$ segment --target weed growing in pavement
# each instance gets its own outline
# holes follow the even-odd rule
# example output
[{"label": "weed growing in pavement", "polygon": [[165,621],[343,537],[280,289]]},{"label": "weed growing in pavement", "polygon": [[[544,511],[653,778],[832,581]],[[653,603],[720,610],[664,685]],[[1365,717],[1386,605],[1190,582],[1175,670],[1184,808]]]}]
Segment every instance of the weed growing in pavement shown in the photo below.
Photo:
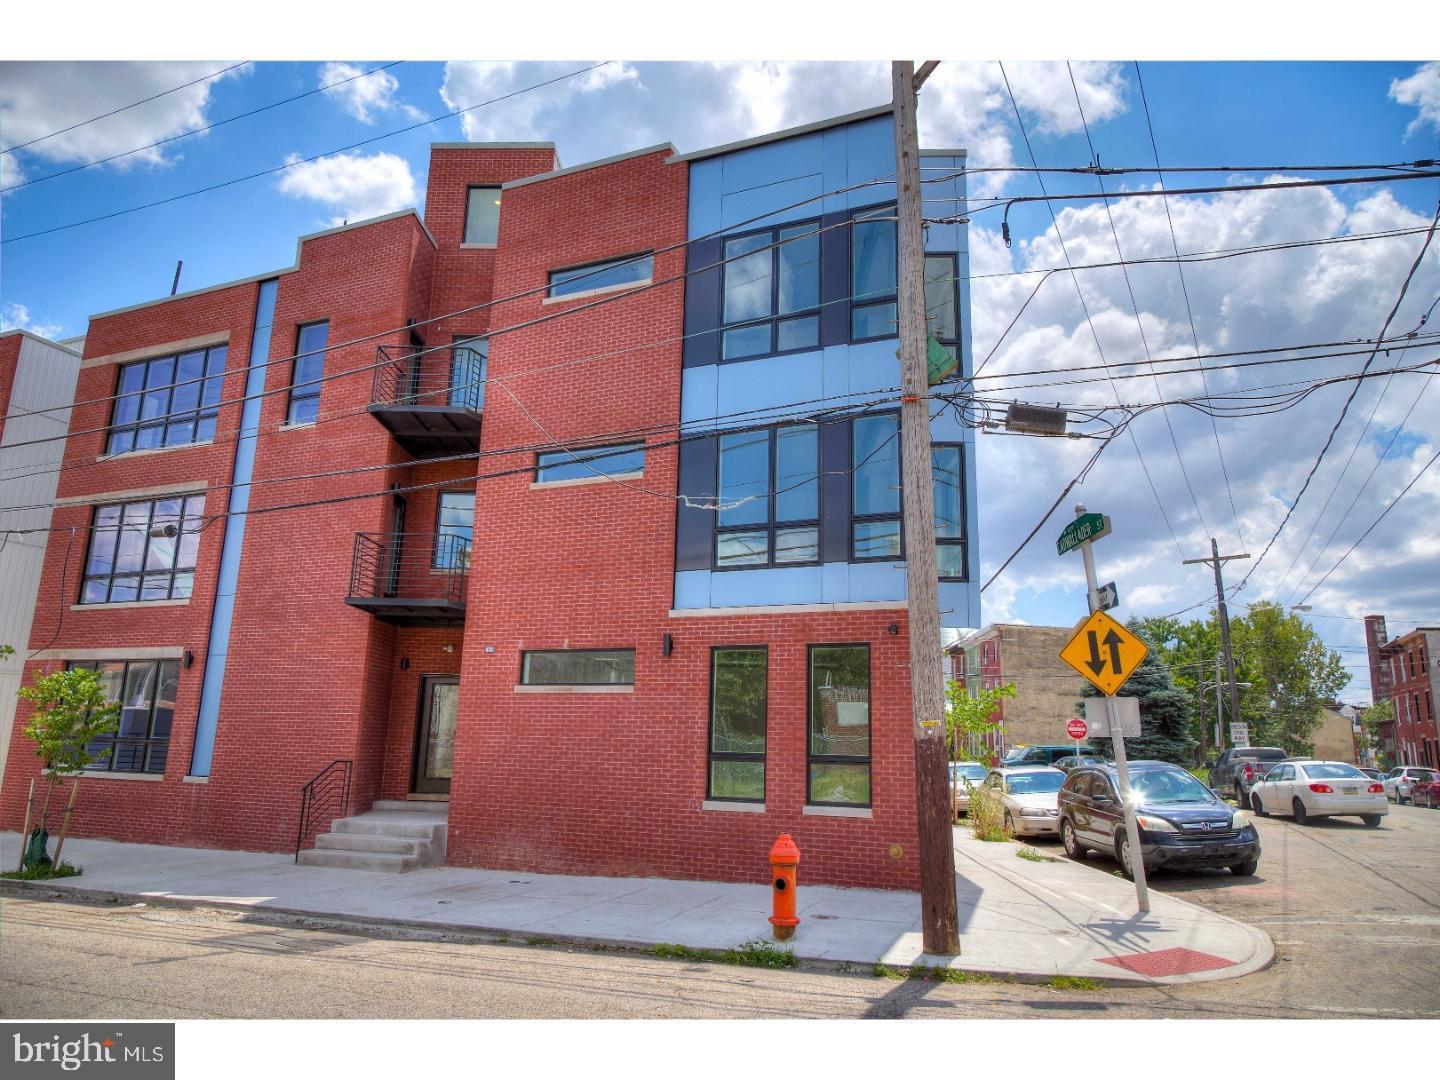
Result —
[{"label": "weed growing in pavement", "polygon": [[660,958],[712,962],[720,962],[721,958],[720,954],[713,950],[692,948],[688,946],[665,943],[660,943],[652,947],[653,954]]},{"label": "weed growing in pavement", "polygon": [[83,870],[66,861],[56,865],[48,863],[40,866],[34,866],[23,870],[0,873],[0,879],[28,881],[46,880],[79,876]]},{"label": "weed growing in pavement", "polygon": [[1056,858],[1045,854],[1033,848],[1022,846],[1016,853],[1017,857],[1034,862],[1056,862],[1061,861]]},{"label": "weed growing in pavement", "polygon": [[1003,816],[1004,812],[1000,800],[994,796],[989,797],[978,791],[971,799],[968,817],[968,824],[972,834],[977,840],[993,842],[1004,842],[1012,839],[1012,834],[1005,826]]},{"label": "weed growing in pavement", "polygon": [[921,981],[932,981],[959,984],[991,984],[1006,981],[990,974],[937,966],[932,967],[917,963],[903,972],[896,972],[892,977]]},{"label": "weed growing in pavement", "polygon": [[536,936],[524,938],[524,943],[528,946],[551,946],[557,943],[555,939],[551,938]]},{"label": "weed growing in pavement", "polygon": [[872,968],[872,973],[875,977],[899,980],[906,978],[906,971],[892,968],[882,963],[876,962]]},{"label": "weed growing in pavement", "polygon": [[756,939],[744,943],[734,948],[725,950],[721,955],[722,962],[751,967],[778,968],[791,968],[796,966],[797,962],[795,955],[791,949],[777,946],[762,940]]},{"label": "weed growing in pavement", "polygon": [[1057,975],[1049,980],[1046,985],[1053,989],[1060,990],[1095,991],[1103,989],[1102,984],[1094,978]]}]

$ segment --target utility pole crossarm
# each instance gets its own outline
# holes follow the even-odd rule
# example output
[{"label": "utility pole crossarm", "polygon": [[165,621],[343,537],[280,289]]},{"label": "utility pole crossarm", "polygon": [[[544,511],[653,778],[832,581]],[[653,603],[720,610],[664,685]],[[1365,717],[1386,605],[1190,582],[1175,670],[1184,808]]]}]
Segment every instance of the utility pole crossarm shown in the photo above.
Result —
[{"label": "utility pole crossarm", "polygon": [[912,83],[914,90],[918,92],[928,78],[939,65],[940,61],[924,61],[913,77]]}]

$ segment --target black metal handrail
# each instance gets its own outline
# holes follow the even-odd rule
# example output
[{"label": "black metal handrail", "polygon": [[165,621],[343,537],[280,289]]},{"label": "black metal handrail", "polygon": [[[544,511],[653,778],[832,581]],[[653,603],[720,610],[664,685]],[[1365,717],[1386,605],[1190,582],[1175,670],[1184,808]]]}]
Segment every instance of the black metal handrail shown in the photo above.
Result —
[{"label": "black metal handrail", "polygon": [[475,347],[462,345],[427,350],[393,345],[378,346],[372,385],[372,405],[388,407],[446,407],[481,412],[484,404],[487,355]]},{"label": "black metal handrail", "polygon": [[336,759],[325,767],[302,788],[299,821],[295,851],[295,862],[306,841],[319,831],[319,827],[347,814],[348,810],[353,761]]},{"label": "black metal handrail", "polygon": [[457,606],[464,604],[470,559],[470,540],[455,533],[356,533],[349,592],[350,599],[404,599],[438,601]]}]

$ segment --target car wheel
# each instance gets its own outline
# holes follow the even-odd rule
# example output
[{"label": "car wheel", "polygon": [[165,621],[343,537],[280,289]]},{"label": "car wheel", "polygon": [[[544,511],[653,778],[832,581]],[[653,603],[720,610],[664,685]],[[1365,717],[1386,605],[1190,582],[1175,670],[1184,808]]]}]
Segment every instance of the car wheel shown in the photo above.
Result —
[{"label": "car wheel", "polygon": [[1259,857],[1254,857],[1244,862],[1231,864],[1229,868],[1234,875],[1239,876],[1252,876],[1257,872],[1259,864]]},{"label": "car wheel", "polygon": [[1268,816],[1268,812],[1264,807],[1257,793],[1251,792],[1250,805],[1252,810],[1257,816],[1264,817]]},{"label": "car wheel", "polygon": [[1069,820],[1065,818],[1060,825],[1061,838],[1065,853],[1070,858],[1076,860],[1085,860],[1089,850],[1079,842],[1073,826]]},{"label": "car wheel", "polygon": [[1367,814],[1362,816],[1362,820],[1365,826],[1372,828],[1378,828],[1382,824],[1384,815],[1376,814]]},{"label": "car wheel", "polygon": [[1242,787],[1237,784],[1234,790],[1234,797],[1237,804],[1243,807],[1246,803],[1246,795]]},{"label": "car wheel", "polygon": [[1309,816],[1303,802],[1297,797],[1292,800],[1292,810],[1295,822],[1299,825],[1306,825],[1309,820]]},{"label": "car wheel", "polygon": [[1133,881],[1135,876],[1128,837],[1126,834],[1122,833],[1117,840],[1116,851],[1117,860],[1125,877]]}]

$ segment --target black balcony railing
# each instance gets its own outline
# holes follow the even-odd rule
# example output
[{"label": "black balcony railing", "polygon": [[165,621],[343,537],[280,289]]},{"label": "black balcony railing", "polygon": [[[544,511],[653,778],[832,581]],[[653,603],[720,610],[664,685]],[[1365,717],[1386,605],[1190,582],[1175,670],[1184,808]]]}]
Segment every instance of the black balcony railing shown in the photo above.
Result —
[{"label": "black balcony railing", "polygon": [[450,625],[464,620],[471,543],[467,537],[446,533],[358,533],[355,540],[347,604],[369,611],[385,621],[409,625]]},{"label": "black balcony railing", "polygon": [[462,345],[430,349],[386,345],[378,347],[373,379],[370,412],[392,432],[397,441],[417,455],[447,453],[477,449],[485,393],[486,355],[478,348]]}]

